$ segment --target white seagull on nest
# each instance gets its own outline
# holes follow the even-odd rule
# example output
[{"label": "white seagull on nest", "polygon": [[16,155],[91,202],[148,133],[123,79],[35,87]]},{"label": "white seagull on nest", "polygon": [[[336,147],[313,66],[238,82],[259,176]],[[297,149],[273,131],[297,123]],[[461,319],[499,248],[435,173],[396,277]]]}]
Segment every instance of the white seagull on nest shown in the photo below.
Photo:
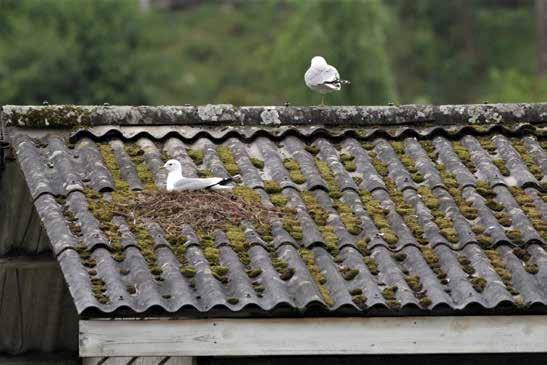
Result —
[{"label": "white seagull on nest", "polygon": [[206,178],[191,178],[183,177],[181,165],[179,161],[171,159],[165,163],[164,167],[168,172],[166,187],[167,191],[182,191],[206,189],[220,190],[221,189],[231,189],[233,186],[225,185],[233,180],[230,178],[222,178],[218,177]]},{"label": "white seagull on nest", "polygon": [[[320,56],[316,56],[312,58],[310,67],[306,72],[304,78],[306,85],[312,90],[324,94],[335,91],[339,91],[342,85],[349,84],[351,83],[349,81],[340,79],[339,73],[336,68],[328,64],[324,58]],[[323,95],[322,97],[321,105],[324,105]]]}]

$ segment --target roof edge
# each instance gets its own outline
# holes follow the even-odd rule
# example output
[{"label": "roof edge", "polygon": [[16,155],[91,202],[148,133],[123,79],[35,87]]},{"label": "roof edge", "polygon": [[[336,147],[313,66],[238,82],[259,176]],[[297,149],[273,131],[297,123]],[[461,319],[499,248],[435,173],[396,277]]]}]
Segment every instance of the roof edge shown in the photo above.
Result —
[{"label": "roof edge", "polygon": [[283,125],[293,125],[358,126],[391,126],[433,123],[437,125],[476,124],[505,124],[518,122],[537,123],[547,122],[547,103],[485,104],[435,105],[367,106],[330,106],[326,107],[308,106],[234,106],[230,104],[221,104],[198,106],[112,106],[108,105],[96,106],[61,105],[39,106],[6,105],[1,108],[0,116],[7,126],[30,128],[76,128],[106,125],[132,125],[136,126],[153,125],[203,125],[212,126],[243,125],[269,127],[275,127]]}]

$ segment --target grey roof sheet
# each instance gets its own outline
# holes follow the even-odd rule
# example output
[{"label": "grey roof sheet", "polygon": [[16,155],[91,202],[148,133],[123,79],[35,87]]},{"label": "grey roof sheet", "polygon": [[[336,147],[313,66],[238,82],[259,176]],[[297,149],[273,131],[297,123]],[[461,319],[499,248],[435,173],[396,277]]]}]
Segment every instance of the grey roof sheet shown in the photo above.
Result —
[{"label": "grey roof sheet", "polygon": [[[515,308],[544,308],[547,301],[547,255],[545,251],[547,217],[546,188],[547,157],[543,124],[509,124],[501,126],[466,126],[339,129],[320,127],[281,127],[276,130],[249,127],[199,128],[195,126],[147,127],[97,127],[74,132],[70,141],[53,131],[39,140],[22,133],[14,138],[14,146],[36,208],[49,237],[80,315],[155,313],[185,315],[307,313],[341,314],[383,314],[469,312]],[[226,276],[215,276],[198,237],[191,227],[185,227],[184,260],[175,253],[179,247],[164,236],[160,221],[147,227],[153,242],[157,271],[151,270],[136,233],[122,215],[112,219],[119,231],[121,247],[114,247],[100,220],[89,208],[89,198],[84,189],[93,189],[106,200],[117,185],[100,152],[102,147],[112,151],[121,177],[134,192],[151,187],[138,171],[147,170],[157,189],[164,187],[166,175],[160,168],[166,158],[178,158],[187,174],[195,177],[198,169],[207,168],[218,176],[230,176],[216,149],[220,144],[228,147],[238,162],[242,183],[258,192],[266,205],[271,199],[263,181],[277,180],[303,232],[301,237],[281,222],[272,222],[271,242],[250,227],[245,231],[250,262],[242,262],[224,233],[218,231],[213,240],[220,253],[220,264],[229,268]],[[314,218],[308,192],[328,215],[326,225]],[[285,163],[287,158],[296,161],[305,181],[294,181]],[[197,164],[187,155],[190,149],[204,151],[203,164]],[[133,159],[129,150],[142,150],[142,161]],[[192,278],[180,273],[185,266],[196,270]],[[264,167],[253,166],[250,156],[264,161]],[[286,262],[287,269],[279,269],[279,260]],[[247,269],[261,268],[257,276]],[[350,226],[355,218],[360,229]]]}]

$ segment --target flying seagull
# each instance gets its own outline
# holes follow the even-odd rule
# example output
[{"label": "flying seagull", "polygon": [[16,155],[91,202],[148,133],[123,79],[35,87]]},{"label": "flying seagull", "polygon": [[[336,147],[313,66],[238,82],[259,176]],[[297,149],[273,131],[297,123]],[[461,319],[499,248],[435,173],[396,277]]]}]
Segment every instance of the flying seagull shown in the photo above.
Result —
[{"label": "flying seagull", "polygon": [[215,190],[224,189],[230,189],[233,187],[225,184],[230,182],[232,178],[222,178],[218,177],[206,178],[191,178],[183,177],[181,165],[179,161],[171,159],[165,163],[164,167],[168,172],[166,187],[167,191],[179,191],[190,190],[211,189]]},{"label": "flying seagull", "polygon": [[304,77],[306,85],[312,90],[323,94],[322,97],[321,105],[324,105],[324,94],[335,91],[339,91],[342,85],[349,84],[351,83],[349,81],[340,79],[339,73],[336,68],[328,64],[324,58],[320,56],[316,56],[312,58],[310,67],[306,72]]}]

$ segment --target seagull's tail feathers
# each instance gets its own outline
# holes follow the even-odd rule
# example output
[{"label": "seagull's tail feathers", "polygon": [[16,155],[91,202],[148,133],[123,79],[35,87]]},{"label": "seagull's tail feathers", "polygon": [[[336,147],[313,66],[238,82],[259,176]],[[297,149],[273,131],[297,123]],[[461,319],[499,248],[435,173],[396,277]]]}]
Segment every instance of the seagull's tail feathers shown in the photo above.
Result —
[{"label": "seagull's tail feathers", "polygon": [[324,85],[331,89],[336,90],[340,90],[342,85],[349,85],[352,83],[351,82],[347,80],[336,79],[331,81],[326,81],[322,84]]},{"label": "seagull's tail feathers", "polygon": [[230,188],[232,187],[228,185],[234,180],[231,177],[229,178],[224,178],[204,188],[207,189],[213,189],[226,188]]},{"label": "seagull's tail feathers", "polygon": [[226,185],[232,182],[233,182],[233,178],[231,177],[227,178],[225,178],[218,183],[218,185]]}]

